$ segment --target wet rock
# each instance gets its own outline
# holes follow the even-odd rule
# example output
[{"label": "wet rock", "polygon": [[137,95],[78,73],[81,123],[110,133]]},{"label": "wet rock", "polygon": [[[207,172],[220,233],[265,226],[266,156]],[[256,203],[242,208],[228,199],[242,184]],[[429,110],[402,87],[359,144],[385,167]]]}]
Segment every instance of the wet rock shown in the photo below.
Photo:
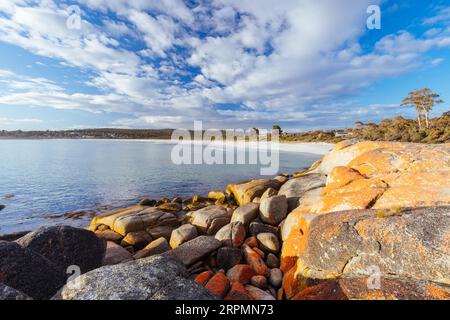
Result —
[{"label": "wet rock", "polygon": [[145,198],[141,200],[138,203],[139,206],[155,206],[157,202],[156,200],[148,199],[149,198]]},{"label": "wet rock", "polygon": [[11,301],[16,300],[32,300],[32,298],[25,294],[17,290],[0,283],[0,301],[4,301],[7,300]]},{"label": "wet rock", "polygon": [[133,260],[132,254],[121,246],[113,242],[109,241],[107,243],[106,252],[103,261],[102,265],[112,265],[127,262]]},{"label": "wet rock", "polygon": [[123,236],[111,230],[106,230],[102,231],[96,230],[98,231],[95,231],[96,236],[107,241],[112,241],[118,243],[123,239]]},{"label": "wet rock", "polygon": [[249,227],[249,231],[251,235],[256,236],[260,233],[271,233],[278,234],[278,228],[261,222],[254,221],[252,222],[251,222]]},{"label": "wet rock", "polygon": [[186,224],[172,231],[171,237],[170,240],[170,247],[173,249],[190,240],[194,239],[198,234],[197,235],[197,230],[193,225],[189,224]]},{"label": "wet rock", "polygon": [[253,250],[253,249],[246,245],[245,245],[241,248],[243,248],[245,258],[248,264],[252,267],[256,274],[262,275],[267,277],[268,275],[269,277],[269,270],[261,256]]},{"label": "wet rock", "polygon": [[189,266],[207,256],[212,252],[216,250],[222,246],[221,242],[217,240],[212,236],[199,236],[199,237],[184,243],[178,247],[166,253],[167,256],[175,258],[177,260],[182,262],[185,266]]},{"label": "wet rock", "polygon": [[31,249],[25,248],[14,242],[6,242],[2,241],[0,244],[0,283],[20,291],[29,296],[35,299],[48,299],[65,283],[66,277],[65,271],[46,258]]},{"label": "wet rock", "polygon": [[274,196],[270,198],[262,199],[260,206],[260,219],[264,222],[274,226],[279,224],[286,217],[287,213],[287,203],[286,196],[282,195],[277,195],[279,196]]},{"label": "wet rock", "polygon": [[259,275],[254,275],[250,280],[251,285],[255,286],[256,287],[265,290],[263,289],[267,289],[267,281],[266,277]]},{"label": "wet rock", "polygon": [[277,236],[272,233],[259,233],[257,236],[258,244],[259,242],[259,247],[263,250],[267,252],[274,253],[278,253],[280,250],[280,243],[277,237]]},{"label": "wet rock", "polygon": [[132,246],[136,249],[139,250],[143,248],[152,241],[152,237],[145,231],[138,231],[134,232],[131,232],[126,235],[121,242],[122,247]]},{"label": "wet rock", "polygon": [[2,204],[0,204],[0,211],[6,208],[6,206]]},{"label": "wet rock", "polygon": [[52,262],[63,270],[67,270],[69,266],[75,265],[79,267],[83,273],[101,266],[106,248],[106,241],[97,237],[93,232],[87,230],[66,226],[53,226],[49,227],[42,227],[15,241],[23,247],[38,253]]},{"label": "wet rock", "polygon": [[113,266],[107,266],[93,270],[69,282],[53,299],[74,300],[207,300],[216,299],[208,291],[191,280],[187,279],[188,273],[183,265],[172,259],[160,256],[151,257]]},{"label": "wet rock", "polygon": [[144,248],[136,253],[133,257],[135,259],[140,259],[148,257],[155,255],[161,254],[170,250],[170,248],[167,240],[166,239],[161,237],[155,240],[150,243]]},{"label": "wet rock", "polygon": [[209,280],[205,286],[205,290],[206,288],[210,293],[219,298],[222,299],[226,296],[227,293],[230,288],[230,283],[228,279],[223,273],[219,272],[218,272]]},{"label": "wet rock", "polygon": [[280,288],[282,283],[283,275],[280,269],[276,268],[274,268],[270,270],[270,274],[269,279],[270,285],[274,287],[275,288]]},{"label": "wet rock", "polygon": [[222,245],[230,247],[237,247],[241,246],[245,239],[245,230],[244,225],[240,222],[233,222],[228,224],[223,227],[216,233],[215,238],[223,243]]},{"label": "wet rock", "polygon": [[244,225],[247,226],[252,221],[259,216],[259,204],[257,203],[249,203],[245,205],[237,208],[233,213],[231,220],[231,222],[240,222]]},{"label": "wet rock", "polygon": [[246,285],[245,288],[249,293],[255,300],[275,300],[275,298],[270,294],[254,286],[250,285]]},{"label": "wet rock", "polygon": [[253,300],[253,297],[250,295],[242,284],[238,282],[234,282],[232,285],[230,290],[228,294],[224,299],[225,300],[244,301]]},{"label": "wet rock", "polygon": [[204,234],[211,235],[216,234],[218,230],[230,222],[231,217],[231,213],[223,207],[217,206],[209,206],[191,213],[191,224],[197,227],[200,232]]},{"label": "wet rock", "polygon": [[227,186],[227,193],[233,194],[238,204],[242,206],[248,203],[252,202],[253,199],[257,197],[261,197],[264,192],[269,188],[272,188],[278,190],[280,187],[280,182],[276,180],[259,179],[247,181],[239,184],[232,184]]},{"label": "wet rock", "polygon": [[232,282],[238,282],[244,284],[248,283],[250,280],[255,274],[255,272],[251,266],[244,264],[240,264],[236,265],[227,271],[226,275],[228,279]]},{"label": "wet rock", "polygon": [[279,189],[278,195],[285,195],[287,199],[288,205],[288,212],[290,212],[296,208],[299,204],[299,199],[308,191],[319,188],[324,187],[326,180],[326,176],[321,174],[315,173],[310,173],[302,176],[288,181]]},{"label": "wet rock", "polygon": [[243,256],[242,251],[240,248],[223,247],[217,251],[217,264],[219,268],[226,270],[228,270],[241,262]]},{"label": "wet rock", "polygon": [[163,203],[157,207],[163,211],[174,213],[178,212],[182,210],[182,205],[179,203],[175,202],[172,202],[168,203]]}]

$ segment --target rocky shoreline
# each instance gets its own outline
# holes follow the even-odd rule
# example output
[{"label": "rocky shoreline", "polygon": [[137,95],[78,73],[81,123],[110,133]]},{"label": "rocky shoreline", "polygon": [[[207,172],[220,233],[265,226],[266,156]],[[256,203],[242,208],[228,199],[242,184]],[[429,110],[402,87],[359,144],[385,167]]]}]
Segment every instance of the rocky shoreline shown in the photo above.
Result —
[{"label": "rocky shoreline", "polygon": [[[7,238],[0,242],[0,299],[62,299],[66,300],[157,299],[294,300],[333,299],[450,299],[450,165],[450,144],[430,145],[390,142],[343,141],[308,170],[290,175],[282,174],[272,179],[257,179],[229,185],[224,191],[212,191],[204,197],[198,195],[188,199],[144,199],[136,205],[95,216],[87,230],[65,226],[45,227],[28,234]],[[78,277],[72,276],[77,270],[82,274]]]}]

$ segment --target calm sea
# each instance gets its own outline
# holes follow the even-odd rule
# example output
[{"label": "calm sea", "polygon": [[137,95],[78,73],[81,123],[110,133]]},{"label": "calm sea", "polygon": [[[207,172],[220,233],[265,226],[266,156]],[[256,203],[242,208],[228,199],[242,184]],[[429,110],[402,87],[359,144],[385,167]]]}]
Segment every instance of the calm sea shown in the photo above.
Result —
[{"label": "calm sea", "polygon": [[[205,194],[211,190],[224,190],[226,184],[260,176],[259,165],[174,165],[171,160],[171,151],[174,144],[163,142],[151,142],[108,140],[0,140],[0,203],[7,207],[0,211],[0,234],[34,229],[39,226],[60,223],[82,226],[87,224],[88,217],[78,220],[59,218],[50,220],[51,215],[87,209],[99,209],[103,206],[114,208],[132,204],[142,197],[159,198],[166,196],[170,198],[175,196],[188,197],[198,193]],[[307,167],[322,156],[316,154],[285,152],[280,152],[280,172],[291,173]]]}]

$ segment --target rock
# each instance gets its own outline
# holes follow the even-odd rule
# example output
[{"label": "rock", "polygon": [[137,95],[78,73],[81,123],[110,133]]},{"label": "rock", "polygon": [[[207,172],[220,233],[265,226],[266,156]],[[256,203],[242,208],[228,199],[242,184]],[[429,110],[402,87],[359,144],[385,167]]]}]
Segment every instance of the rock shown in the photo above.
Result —
[{"label": "rock", "polygon": [[279,196],[274,196],[270,198],[262,199],[260,206],[260,218],[262,221],[271,225],[278,225],[286,217],[287,213],[287,201],[285,195],[277,195]]},{"label": "rock", "polygon": [[139,259],[149,257],[155,255],[161,254],[165,252],[170,250],[170,248],[167,240],[166,239],[161,237],[155,240],[150,243],[144,248],[136,253],[133,257],[135,259]]},{"label": "rock", "polygon": [[278,191],[272,188],[268,188],[262,195],[260,198],[260,200],[261,200],[272,197],[272,196],[276,196],[278,193]]},{"label": "rock", "polygon": [[184,243],[178,247],[166,253],[167,256],[175,258],[177,260],[182,262],[185,266],[189,266],[207,256],[212,252],[216,250],[222,246],[221,242],[217,240],[212,236],[199,236],[199,237]]},{"label": "rock", "polygon": [[32,231],[20,231],[22,232],[17,232],[6,234],[1,234],[0,237],[0,241],[14,241],[18,239],[31,232]]},{"label": "rock", "polygon": [[242,284],[238,282],[234,282],[232,285],[230,290],[228,294],[224,299],[224,300],[241,301],[253,300],[253,297],[250,295]]},{"label": "rock", "polygon": [[247,238],[244,243],[244,244],[249,246],[249,247],[253,248],[257,247],[258,243],[258,242],[255,236],[250,236],[252,237]]},{"label": "rock", "polygon": [[107,243],[106,252],[103,261],[102,265],[112,265],[127,262],[133,260],[132,254],[121,246],[113,242],[109,241]]},{"label": "rock", "polygon": [[138,231],[134,232],[131,232],[126,235],[121,242],[122,247],[132,246],[138,250],[142,249],[152,241],[152,237],[145,231]]},{"label": "rock", "polygon": [[255,300],[275,300],[275,298],[273,296],[266,292],[258,288],[251,285],[246,285],[245,288],[249,293]]},{"label": "rock", "polygon": [[226,199],[226,195],[223,192],[219,191],[212,191],[208,193],[208,197],[209,199],[213,199],[219,201],[220,203],[224,203]]},{"label": "rock", "polygon": [[150,235],[153,239],[157,239],[162,237],[169,241],[170,240],[173,229],[173,227],[171,226],[158,226],[156,227],[151,227],[146,229],[146,230]]},{"label": "rock", "polygon": [[348,300],[345,294],[344,294],[337,281],[329,281],[310,287],[306,288],[292,298],[292,300]]},{"label": "rock", "polygon": [[289,181],[289,179],[288,175],[279,175],[277,176],[273,179],[279,181],[282,185],[288,181]]},{"label": "rock", "polygon": [[243,248],[245,258],[248,264],[252,267],[256,274],[262,275],[267,277],[268,275],[269,277],[269,270],[264,262],[264,261],[260,255],[253,250],[253,249],[246,245],[245,245],[241,248]]},{"label": "rock", "polygon": [[275,288],[280,288],[282,283],[283,275],[280,269],[276,268],[274,268],[270,270],[269,283]]},{"label": "rock", "polygon": [[[438,283],[448,284],[450,280],[449,266],[450,256],[449,246],[447,240],[450,236],[450,207],[404,209],[397,212],[381,212],[374,210],[355,210],[319,215],[310,222],[308,229],[304,230],[303,240],[289,236],[284,245],[294,241],[290,248],[297,248],[287,253],[283,247],[283,256],[287,254],[298,258],[296,271],[297,277],[302,277],[318,279],[330,279],[338,277],[353,277],[371,275],[374,271],[374,265],[381,276],[389,276],[394,274],[399,277],[410,278]],[[297,241],[304,242],[298,245]]]},{"label": "rock", "polygon": [[208,270],[201,273],[195,278],[194,282],[200,285],[205,286],[209,280],[213,275],[213,272]]},{"label": "rock", "polygon": [[250,280],[255,274],[255,272],[251,266],[244,264],[238,264],[228,270],[227,274],[226,274],[228,279],[232,282],[238,282],[244,284],[248,283]]},{"label": "rock", "polygon": [[25,294],[17,290],[0,283],[0,301],[4,301],[7,300],[11,301],[14,300],[32,300],[32,298]]},{"label": "rock", "polygon": [[189,224],[186,224],[172,231],[171,237],[170,240],[170,247],[173,249],[190,240],[194,239],[198,234],[197,235],[197,230],[193,225]]},{"label": "rock", "polygon": [[12,242],[6,242],[2,241],[0,244],[0,283],[20,291],[29,296],[35,299],[48,299],[65,283],[66,277],[65,271],[46,258],[31,249],[21,247],[19,244]]},{"label": "rock", "polygon": [[240,248],[223,247],[217,251],[217,264],[219,268],[226,270],[228,270],[241,262],[243,256],[242,251]]},{"label": "rock", "polygon": [[260,233],[257,235],[257,239],[259,243],[261,249],[267,252],[274,253],[278,253],[280,250],[280,243],[277,237],[277,236],[272,233]]},{"label": "rock", "polygon": [[245,205],[237,208],[233,213],[232,217],[231,218],[231,222],[240,222],[244,225],[247,226],[252,221],[256,218],[258,217],[259,211],[259,204],[257,203],[249,203]]},{"label": "rock", "polygon": [[92,220],[91,224],[101,223],[106,225],[116,232],[124,236],[131,232],[145,230],[150,227],[166,226],[170,226],[174,227],[179,225],[178,219],[172,213],[166,212],[154,207],[137,206],[133,206],[128,208],[117,210],[99,215]]},{"label": "rock", "polygon": [[76,265],[80,268],[82,273],[92,270],[101,266],[106,248],[106,241],[97,237],[93,232],[87,230],[66,226],[53,226],[49,227],[42,227],[15,241],[23,247],[30,249],[46,258],[65,271],[70,266]]},{"label": "rock", "polygon": [[182,209],[182,205],[179,203],[175,202],[172,202],[168,203],[163,203],[157,207],[163,211],[175,213],[181,211]]},{"label": "rock", "polygon": [[252,249],[263,259],[265,258],[265,252],[260,249],[257,247],[253,247]]},{"label": "rock", "polygon": [[139,206],[155,206],[157,202],[156,200],[148,199],[149,198],[145,198],[141,200],[138,203]]},{"label": "rock", "polygon": [[313,173],[311,174],[307,174],[297,178],[288,181],[279,189],[278,195],[285,195],[287,199],[288,205],[288,212],[290,212],[298,206],[298,202],[301,197],[308,191],[319,188],[325,186],[326,176],[322,174]]},{"label": "rock", "polygon": [[240,222],[233,222],[228,224],[223,227],[216,233],[215,238],[223,243],[222,245],[230,247],[237,247],[241,246],[245,239],[245,230],[244,225]]},{"label": "rock", "polygon": [[256,221],[252,221],[254,222],[251,222],[249,227],[249,231],[251,235],[256,236],[260,233],[271,233],[278,234],[278,228],[273,226]]},{"label": "rock", "polygon": [[261,200],[261,198],[259,197],[255,197],[252,201],[252,203],[260,204]]},{"label": "rock", "polygon": [[117,265],[102,267],[89,272],[67,283],[57,295],[53,299],[74,300],[207,300],[216,299],[209,292],[191,280],[187,280],[188,273],[184,266],[172,259],[160,256],[155,256],[151,257]]},{"label": "rock", "polygon": [[2,204],[0,204],[0,211],[6,208],[6,206]]},{"label": "rock", "polygon": [[228,279],[223,273],[219,272],[218,272],[209,280],[205,286],[205,290],[206,288],[210,293],[219,298],[222,299],[224,298],[230,288],[230,283]]},{"label": "rock", "polygon": [[107,241],[112,241],[118,243],[123,239],[123,236],[111,230],[106,230],[102,231],[98,230],[96,231],[95,232],[96,236]]},{"label": "rock", "polygon": [[253,199],[257,197],[261,197],[262,195],[268,188],[272,188],[278,190],[280,187],[280,182],[276,180],[258,179],[256,180],[252,180],[237,184],[232,184],[227,186],[227,193],[233,194],[238,204],[242,206],[248,203],[252,202]]},{"label": "rock", "polygon": [[267,256],[266,261],[267,266],[270,268],[279,268],[280,265],[279,260],[277,256],[271,253],[270,252]]},{"label": "rock", "polygon": [[211,235],[216,234],[218,230],[230,222],[231,216],[230,212],[224,208],[219,206],[208,206],[208,207],[198,210],[192,213],[191,218],[191,224],[195,226],[204,234]]},{"label": "rock", "polygon": [[255,286],[256,287],[265,290],[263,289],[267,289],[267,281],[266,277],[259,275],[254,275],[250,280],[251,285]]},{"label": "rock", "polygon": [[182,204],[183,202],[182,198],[180,197],[177,197],[173,198],[171,202],[174,203]]}]

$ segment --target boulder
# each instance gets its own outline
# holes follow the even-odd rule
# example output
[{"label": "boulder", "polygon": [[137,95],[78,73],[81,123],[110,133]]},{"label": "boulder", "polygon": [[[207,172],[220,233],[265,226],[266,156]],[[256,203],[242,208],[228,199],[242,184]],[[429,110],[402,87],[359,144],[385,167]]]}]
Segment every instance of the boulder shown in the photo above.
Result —
[{"label": "boulder", "polygon": [[175,260],[160,256],[151,257],[113,266],[105,266],[89,272],[67,283],[53,299],[72,300],[207,300],[216,299],[208,291],[191,280],[187,279],[188,273],[184,266]]},{"label": "boulder", "polygon": [[10,300],[32,300],[32,298],[25,294],[17,290],[0,283],[0,301]]},{"label": "boulder", "polygon": [[222,245],[230,247],[237,247],[241,246],[245,239],[245,229],[244,225],[240,222],[231,222],[223,227],[216,233],[215,238],[223,243]]},{"label": "boulder", "polygon": [[322,174],[310,173],[290,180],[285,183],[279,190],[278,195],[282,195],[286,196],[288,204],[288,212],[290,212],[298,206],[298,202],[301,197],[308,191],[319,188],[324,187],[326,180],[326,176]]},{"label": "boulder", "polygon": [[219,191],[212,191],[208,193],[208,198],[211,199],[215,200],[221,203],[224,203],[226,199],[226,195],[223,192]]},{"label": "boulder", "polygon": [[155,206],[157,202],[158,201],[147,198],[145,198],[141,200],[138,203],[139,206]]},{"label": "boulder", "polygon": [[[300,230],[292,230],[283,247],[282,259],[291,258],[298,259],[296,266],[296,278],[331,279],[344,276],[349,277],[368,276],[376,272],[383,276],[395,275],[404,278],[411,278],[445,284],[450,283],[450,248],[448,241],[450,234],[450,207],[439,207],[435,208],[414,208],[395,211],[365,210],[355,210],[318,215]],[[286,245],[291,251],[284,250]]]},{"label": "boulder", "polygon": [[231,287],[227,295],[224,299],[225,300],[240,301],[244,301],[253,300],[253,297],[250,295],[242,284],[238,282],[234,282]]},{"label": "boulder", "polygon": [[272,295],[254,286],[250,285],[246,285],[245,288],[252,297],[256,300],[276,300]]},{"label": "boulder", "polygon": [[136,249],[139,250],[146,246],[147,245],[152,241],[152,237],[145,231],[134,231],[136,232],[131,232],[129,233],[122,239],[121,244],[123,247],[132,246]]},{"label": "boulder", "polygon": [[210,293],[219,298],[222,299],[224,298],[230,288],[230,283],[228,279],[223,273],[219,272],[212,277],[210,279],[205,286],[205,290],[206,288]]},{"label": "boulder", "polygon": [[238,204],[242,206],[248,203],[252,202],[253,199],[257,197],[261,197],[264,192],[269,188],[272,188],[276,190],[280,188],[281,184],[278,180],[259,179],[256,180],[252,180],[237,184],[231,184],[227,186],[227,193],[233,194]]},{"label": "boulder", "polygon": [[267,198],[269,198],[273,196],[276,196],[278,193],[278,191],[272,188],[268,188],[262,195],[260,198],[260,200]]},{"label": "boulder", "polygon": [[199,237],[184,243],[176,248],[164,254],[167,256],[174,258],[182,263],[186,266],[190,266],[195,263],[207,256],[212,252],[216,250],[222,246],[221,242],[212,236],[199,236]]},{"label": "boulder", "polygon": [[166,239],[161,237],[155,240],[150,243],[144,248],[136,253],[133,257],[135,259],[139,259],[149,257],[155,255],[161,254],[165,252],[170,250],[170,248],[167,240]]},{"label": "boulder", "polygon": [[260,255],[247,245],[243,245],[243,250],[244,254],[247,264],[251,266],[255,272],[257,274],[265,276],[269,276],[269,270],[266,265],[263,259]]},{"label": "boulder", "polygon": [[191,224],[197,227],[200,232],[204,234],[211,235],[216,234],[219,229],[230,222],[231,217],[231,213],[223,207],[217,206],[209,206],[191,213]]},{"label": "boulder", "polygon": [[103,261],[102,265],[113,265],[115,264],[127,262],[133,260],[132,254],[121,246],[113,242],[109,241],[107,243],[106,252]]},{"label": "boulder", "polygon": [[176,229],[173,230],[171,235],[170,242],[170,247],[173,249],[190,240],[191,240],[198,236],[196,227],[190,224],[185,224]]},{"label": "boulder", "polygon": [[280,243],[277,237],[277,236],[272,233],[259,233],[257,236],[258,244],[259,242],[259,247],[263,250],[270,253],[278,253],[280,250]]},{"label": "boulder", "polygon": [[79,267],[82,273],[101,267],[106,248],[106,241],[97,237],[93,232],[83,229],[76,228],[69,226],[53,226],[49,227],[42,227],[15,241],[23,247],[30,249],[46,258],[63,270],[66,271],[69,266],[75,265]]},{"label": "boulder", "polygon": [[123,239],[123,236],[111,230],[104,230],[102,231],[98,230],[96,231],[95,232],[96,236],[107,241],[112,241],[118,243]]},{"label": "boulder", "polygon": [[110,229],[124,236],[131,232],[145,230],[150,227],[165,226],[177,226],[179,223],[175,215],[171,213],[162,211],[159,208],[142,206],[133,206],[128,208],[117,210],[99,215],[92,220],[91,224],[104,224],[110,227]]},{"label": "boulder", "polygon": [[262,221],[271,225],[278,225],[286,217],[288,208],[287,204],[287,200],[285,195],[279,195],[275,196],[261,200],[260,209],[260,218]]},{"label": "boulder", "polygon": [[182,210],[182,206],[180,203],[176,202],[172,202],[168,203],[163,203],[157,207],[163,211],[169,212],[176,213]]},{"label": "boulder", "polygon": [[256,218],[258,217],[259,211],[259,204],[257,203],[249,203],[247,204],[237,208],[233,213],[231,220],[231,222],[241,222],[243,225],[248,226],[248,224]]},{"label": "boulder", "polygon": [[241,248],[223,247],[217,251],[217,256],[216,258],[218,267],[224,270],[228,270],[241,262],[243,255]]},{"label": "boulder", "polygon": [[194,280],[194,282],[200,285],[205,286],[209,280],[213,275],[213,272],[209,270],[208,270],[199,274]]},{"label": "boulder", "polygon": [[10,242],[0,241],[0,283],[20,291],[29,296],[35,299],[49,299],[65,283],[66,277],[65,271],[43,256],[36,252],[30,249],[21,247],[20,245],[14,242]]},{"label": "boulder", "polygon": [[158,226],[154,227],[150,227],[146,229],[147,233],[151,234],[150,235],[153,239],[157,239],[162,237],[169,241],[174,227],[170,226]]}]

